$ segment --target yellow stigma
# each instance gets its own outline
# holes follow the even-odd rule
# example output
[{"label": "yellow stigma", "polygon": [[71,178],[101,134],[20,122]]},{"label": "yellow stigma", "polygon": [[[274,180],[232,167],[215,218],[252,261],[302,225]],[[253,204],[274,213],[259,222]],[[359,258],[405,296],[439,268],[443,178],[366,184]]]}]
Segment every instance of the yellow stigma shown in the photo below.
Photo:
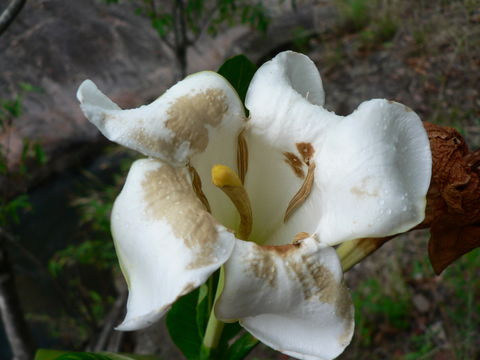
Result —
[{"label": "yellow stigma", "polygon": [[222,187],[227,186],[238,187],[242,187],[242,183],[240,179],[236,173],[232,169],[227,166],[223,165],[214,165],[211,171],[212,181],[216,187]]},{"label": "yellow stigma", "polygon": [[213,184],[223,191],[231,200],[235,206],[240,216],[240,224],[237,232],[236,233],[237,238],[243,240],[247,240],[252,230],[253,221],[250,201],[247,193],[238,175],[230,167],[223,165],[216,165],[212,167],[211,174]]}]

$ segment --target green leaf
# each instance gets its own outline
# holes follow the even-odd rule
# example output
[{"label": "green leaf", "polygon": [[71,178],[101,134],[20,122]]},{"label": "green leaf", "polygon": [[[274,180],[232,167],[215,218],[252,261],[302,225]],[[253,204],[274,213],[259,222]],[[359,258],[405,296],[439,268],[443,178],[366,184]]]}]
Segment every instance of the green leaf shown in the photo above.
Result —
[{"label": "green leaf", "polygon": [[246,333],[240,337],[227,351],[225,355],[222,359],[229,360],[239,360],[244,359],[253,348],[260,342],[250,334]]},{"label": "green leaf", "polygon": [[155,356],[145,355],[140,355],[119,353],[101,352],[97,353],[79,352],[74,352],[54,350],[44,349],[40,349],[36,352],[34,360],[161,360],[161,358]]},{"label": "green leaf", "polygon": [[238,322],[234,322],[236,323],[225,323],[224,327],[220,341],[220,343],[224,343],[228,345],[228,342],[233,338],[243,329]]},{"label": "green leaf", "polygon": [[40,144],[36,143],[34,146],[35,157],[38,163],[40,164],[44,164],[47,162],[47,158],[45,152]]},{"label": "green leaf", "polygon": [[244,55],[239,55],[229,59],[219,68],[218,73],[227,79],[238,93],[241,100],[244,102],[248,87],[253,76],[256,71],[257,67]]},{"label": "green leaf", "polygon": [[199,295],[197,304],[196,309],[196,318],[197,326],[199,333],[199,335],[202,339],[204,336],[208,321],[209,315],[209,291],[208,286],[205,284],[199,288]]},{"label": "green leaf", "polygon": [[23,92],[42,92],[42,88],[34,86],[34,85],[24,82],[19,82],[18,84],[20,88]]},{"label": "green leaf", "polygon": [[198,360],[202,341],[196,320],[196,313],[199,294],[199,290],[198,289],[182,297],[173,305],[166,318],[166,324],[173,342],[182,352],[188,360]]},{"label": "green leaf", "polygon": [[21,99],[18,95],[14,100],[9,100],[4,102],[3,104],[3,108],[9,112],[12,117],[18,117],[21,115],[22,109]]}]

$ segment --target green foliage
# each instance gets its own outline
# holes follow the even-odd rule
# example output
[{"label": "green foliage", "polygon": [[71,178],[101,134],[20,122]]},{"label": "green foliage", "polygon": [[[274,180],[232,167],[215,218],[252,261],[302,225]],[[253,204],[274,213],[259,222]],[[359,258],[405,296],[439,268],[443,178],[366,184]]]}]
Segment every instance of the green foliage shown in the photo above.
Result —
[{"label": "green foliage", "polygon": [[257,68],[246,56],[242,55],[238,55],[229,59],[219,68],[218,73],[227,79],[237,92],[242,102],[244,103],[248,87],[255,72]]},{"label": "green foliage", "polygon": [[188,360],[198,360],[200,355],[200,351],[203,339],[201,335],[205,330],[199,328],[197,312],[197,306],[199,302],[199,295],[200,291],[198,289],[182,297],[173,305],[166,318],[166,323],[171,337],[176,346],[179,348]]},{"label": "green foliage", "polygon": [[119,171],[113,176],[113,184],[106,185],[92,174],[85,172],[85,176],[91,181],[92,186],[87,189],[82,189],[82,194],[72,201],[72,205],[77,208],[79,216],[79,223],[81,227],[80,235],[86,235],[80,237],[79,241],[69,245],[65,248],[56,252],[49,261],[49,269],[52,275],[57,276],[61,275],[62,271],[79,266],[89,266],[98,270],[105,270],[117,267],[117,259],[115,253],[114,245],[111,240],[110,227],[110,216],[114,201],[123,186],[125,176],[133,160],[129,153],[121,162]]},{"label": "green foliage", "polygon": [[297,26],[299,27],[295,27],[292,31],[293,39],[292,43],[293,47],[293,50],[303,53],[307,53],[308,52],[310,47],[309,44],[310,39],[312,35],[308,30],[301,26]]},{"label": "green foliage", "polygon": [[[186,75],[187,60],[186,55],[187,48],[194,45],[201,36],[205,34],[215,36],[225,28],[240,24],[247,25],[256,30],[266,33],[270,20],[262,1],[253,2],[249,0],[217,0],[213,1],[197,0],[179,0],[173,1],[167,6],[160,0],[129,0],[136,5],[135,13],[148,19],[164,44],[169,47],[176,56],[177,66],[180,71],[177,75],[178,80]],[[118,3],[118,0],[103,0],[109,3]]]},{"label": "green foliage", "polygon": [[382,323],[386,323],[398,329],[407,329],[409,325],[409,320],[408,315],[411,308],[409,295],[402,293],[392,295],[386,294],[380,282],[376,278],[371,278],[362,283],[352,295],[356,311],[355,316],[356,327],[362,339],[363,345],[369,346],[371,343],[371,337],[375,328],[375,324]]},{"label": "green foliage", "polygon": [[[30,84],[20,82],[18,94],[14,95],[12,99],[0,99],[0,131],[6,139],[6,146],[0,143],[0,174],[8,185],[16,181],[21,181],[28,177],[28,171],[33,166],[44,165],[47,161],[46,155],[41,145],[28,139],[24,138],[21,156],[17,165],[13,168],[9,163],[9,133],[13,126],[15,119],[21,116],[23,111],[23,100],[27,93],[34,91],[42,91]],[[31,208],[28,196],[24,194],[17,196],[8,192],[7,188],[0,190],[0,226],[8,228],[11,223],[19,224],[19,215],[21,211],[29,210]]]},{"label": "green foliage", "polygon": [[31,209],[31,205],[28,196],[24,194],[17,196],[10,200],[4,202],[0,208],[0,226],[5,226],[11,222],[16,223],[14,224],[19,224],[20,221],[19,216],[20,211],[25,210]]},{"label": "green foliage", "polygon": [[244,333],[225,353],[224,359],[229,360],[240,360],[245,358],[256,345],[260,342],[249,333]]},{"label": "green foliage", "polygon": [[344,25],[349,31],[356,32],[362,29],[368,25],[370,21],[370,4],[369,0],[337,0],[336,3],[339,12],[344,21]]},{"label": "green foliage", "polygon": [[101,352],[97,353],[83,352],[70,352],[55,350],[40,349],[36,352],[34,360],[161,360],[159,357],[147,355],[141,355],[127,354],[121,353],[117,354],[109,352]]},{"label": "green foliage", "polygon": [[243,358],[258,344],[258,340],[246,332],[232,343],[232,341],[240,332],[241,328],[237,323],[225,324],[223,330],[218,346],[212,354],[208,354],[203,348],[202,344],[208,319],[213,307],[213,301],[208,307],[208,293],[213,291],[212,287],[203,286],[180,298],[172,307],[167,315],[166,322],[172,340],[188,360],[200,360],[213,359],[238,360]]},{"label": "green foliage", "polygon": [[452,322],[451,326],[455,329],[453,333],[455,346],[454,351],[457,358],[462,359],[474,358],[477,350],[476,342],[478,337],[480,318],[480,304],[478,300],[480,297],[480,280],[478,263],[480,263],[480,249],[477,248],[462,257],[445,270],[444,281],[449,291],[449,296],[455,299],[455,306],[449,306],[446,310]]}]

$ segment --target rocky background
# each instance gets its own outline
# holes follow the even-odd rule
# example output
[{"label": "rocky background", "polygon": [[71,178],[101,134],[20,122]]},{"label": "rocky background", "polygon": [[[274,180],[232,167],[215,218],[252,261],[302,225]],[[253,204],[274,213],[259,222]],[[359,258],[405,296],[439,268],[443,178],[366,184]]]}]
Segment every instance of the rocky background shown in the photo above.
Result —
[{"label": "rocky background", "polygon": [[[133,107],[151,101],[173,84],[173,56],[161,42],[147,20],[135,14],[133,3],[125,1],[113,6],[98,0],[38,0],[28,2],[15,22],[0,38],[0,99],[10,99],[20,92],[20,83],[28,83],[40,90],[22,95],[23,110],[11,129],[0,133],[0,141],[8,150],[8,165],[14,168],[20,164],[24,138],[39,144],[45,149],[47,164],[31,166],[28,176],[8,181],[0,176],[0,185],[12,196],[29,191],[34,213],[25,214],[16,232],[26,249],[39,255],[45,264],[55,251],[78,238],[78,217],[70,205],[80,184],[78,180],[87,169],[108,184],[124,156],[111,148],[105,156],[106,142],[81,114],[75,93],[82,80],[90,78],[107,94],[124,108]],[[412,108],[425,120],[454,127],[462,133],[473,150],[480,147],[480,4],[479,0],[437,1],[391,0],[370,2],[357,0],[315,1],[298,1],[295,10],[288,1],[264,1],[271,16],[271,23],[265,35],[243,26],[227,28],[216,38],[204,37],[188,52],[189,72],[217,68],[229,56],[244,53],[259,65],[282,50],[291,49],[308,54],[317,64],[322,75],[329,109],[341,114],[351,113],[362,101],[378,97],[396,100]],[[366,315],[357,322],[356,338],[342,359],[473,359],[478,357],[480,323],[478,267],[469,266],[480,259],[477,252],[443,277],[436,277],[424,262],[426,234],[421,232],[410,238],[389,243],[348,275],[350,286],[356,290],[357,311]],[[42,283],[29,262],[19,260],[17,285],[40,347],[72,347],[71,338],[82,337],[63,322],[63,328],[43,320],[59,315],[54,296],[42,296]],[[122,351],[156,352],[168,359],[180,358],[170,343],[163,328],[159,326],[149,331],[106,339],[103,346],[121,346]],[[260,347],[251,359],[283,359],[287,358]],[[122,301],[112,302],[106,324],[121,316]],[[465,288],[472,289],[468,298],[455,298],[455,294]],[[467,329],[460,324],[463,317],[470,318]],[[115,298],[115,286],[106,291]],[[463,283],[452,276],[472,281]],[[95,346],[90,342],[74,346]],[[371,302],[381,304],[372,309]],[[112,337],[108,331],[101,334]]]}]

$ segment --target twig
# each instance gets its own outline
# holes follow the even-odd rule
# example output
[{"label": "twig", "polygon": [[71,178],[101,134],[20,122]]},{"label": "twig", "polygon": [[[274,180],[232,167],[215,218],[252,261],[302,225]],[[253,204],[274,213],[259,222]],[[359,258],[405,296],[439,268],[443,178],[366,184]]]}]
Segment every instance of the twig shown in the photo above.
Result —
[{"label": "twig", "polygon": [[10,26],[13,21],[18,15],[25,4],[27,0],[12,0],[5,10],[4,10],[0,16],[0,35]]},{"label": "twig", "polygon": [[123,332],[114,333],[112,334],[114,325],[116,324],[121,313],[124,307],[127,297],[127,291],[122,291],[110,310],[108,314],[103,321],[102,328],[96,342],[91,346],[92,350],[97,352],[100,351],[109,351],[116,352],[120,351],[120,345],[122,338],[117,338],[117,334],[123,334]]},{"label": "twig", "polygon": [[5,237],[6,231],[0,228],[0,314],[3,321],[5,331],[12,350],[14,360],[29,360],[33,358],[34,352],[34,348],[33,341],[20,304],[20,300],[15,286],[13,270],[10,261],[5,245]]}]

